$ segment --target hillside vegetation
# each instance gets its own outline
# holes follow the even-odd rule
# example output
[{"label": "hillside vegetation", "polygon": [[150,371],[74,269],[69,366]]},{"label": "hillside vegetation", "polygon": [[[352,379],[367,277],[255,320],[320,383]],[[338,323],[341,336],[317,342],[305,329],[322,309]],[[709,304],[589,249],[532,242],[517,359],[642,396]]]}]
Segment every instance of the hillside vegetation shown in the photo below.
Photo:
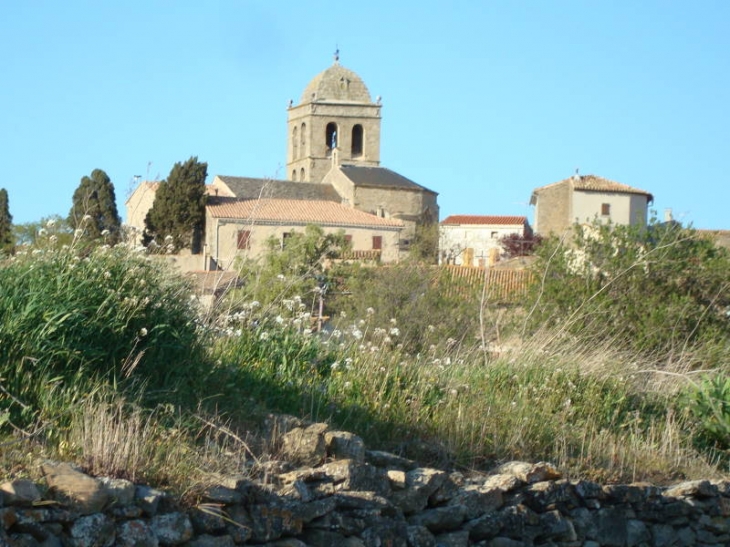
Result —
[{"label": "hillside vegetation", "polygon": [[[0,417],[3,436],[2,467],[12,474],[33,473],[33,458],[39,455],[72,459],[93,472],[122,476],[185,490],[212,472],[240,472],[276,455],[260,434],[269,411],[327,422],[361,435],[370,447],[392,450],[433,465],[484,468],[512,459],[553,461],[570,476],[613,481],[649,480],[660,482],[725,474],[730,444],[730,256],[690,229],[657,225],[645,230],[598,226],[577,232],[574,240],[546,240],[539,249],[530,295],[508,305],[491,301],[485,288],[434,273],[439,270],[411,261],[383,268],[331,263],[347,243],[311,227],[257,263],[240,263],[243,287],[230,292],[211,310],[200,309],[189,285],[153,257],[132,253],[122,246],[89,248],[76,241],[61,248],[51,232],[4,264],[0,271]],[[319,309],[329,318],[318,332]]]}]

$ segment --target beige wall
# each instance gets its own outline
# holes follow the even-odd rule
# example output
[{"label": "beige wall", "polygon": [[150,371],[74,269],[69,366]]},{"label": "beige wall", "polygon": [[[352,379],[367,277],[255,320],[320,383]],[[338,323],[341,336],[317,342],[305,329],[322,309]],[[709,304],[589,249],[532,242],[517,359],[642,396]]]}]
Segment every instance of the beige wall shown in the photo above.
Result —
[{"label": "beige wall", "polygon": [[[568,182],[541,189],[537,192],[535,215],[535,231],[543,235],[553,234],[558,235],[563,233],[576,223],[589,223],[597,219],[604,222],[611,222],[617,224],[645,224],[647,219],[648,199],[647,195],[610,192],[592,192],[573,190]],[[606,216],[602,215],[602,207],[604,203],[610,205],[610,215]]]},{"label": "beige wall", "polygon": [[[615,224],[632,225],[646,222],[647,202],[646,196],[634,194],[626,194],[595,192],[573,191],[573,222],[589,223],[597,219],[603,222],[610,222]],[[608,204],[610,208],[610,215],[606,216],[602,215],[602,204]]]},{"label": "beige wall", "polygon": [[152,207],[155,197],[155,183],[141,182],[125,203],[126,209],[126,224],[135,229],[135,244],[140,243],[145,226],[145,218],[148,212]]},{"label": "beige wall", "polygon": [[[284,233],[296,232],[303,233],[306,225],[286,225],[252,224],[243,220],[213,219],[208,214],[206,224],[209,228],[206,232],[206,255],[215,261],[220,268],[229,269],[234,266],[235,257],[256,258],[262,256],[268,249],[267,242],[271,235],[281,241]],[[390,229],[357,227],[326,227],[322,227],[326,234],[342,232],[352,237],[352,250],[357,251],[368,251],[373,249],[373,236],[382,236],[381,262],[397,262],[399,258],[399,235],[400,229]],[[238,234],[239,230],[250,230],[250,249],[246,250],[237,249]]]},{"label": "beige wall", "polygon": [[572,225],[572,202],[570,198],[571,187],[566,183],[540,189],[537,195],[535,214],[535,232],[543,235],[554,234],[561,234]]},{"label": "beige wall", "polygon": [[[372,187],[355,187],[354,208],[378,215],[382,213],[385,218],[396,218],[401,220],[406,224],[402,234],[403,239],[411,240],[415,233],[416,225],[424,221],[437,222],[439,214],[436,195],[429,192],[421,191],[401,190]],[[424,218],[425,212],[429,213],[430,218]]]},{"label": "beige wall", "polygon": [[491,260],[501,257],[504,253],[501,244],[501,238],[516,233],[524,236],[524,225],[485,225],[441,225],[439,233],[439,263],[470,266],[491,265]]}]

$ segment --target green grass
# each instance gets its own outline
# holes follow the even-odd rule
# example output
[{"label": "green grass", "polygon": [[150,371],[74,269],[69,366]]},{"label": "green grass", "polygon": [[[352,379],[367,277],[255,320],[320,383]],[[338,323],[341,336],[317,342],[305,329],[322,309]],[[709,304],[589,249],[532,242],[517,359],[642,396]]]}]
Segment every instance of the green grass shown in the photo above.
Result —
[{"label": "green grass", "polygon": [[[244,290],[201,319],[185,283],[162,264],[119,248],[99,248],[81,257],[72,249],[48,249],[17,258],[0,267],[0,427],[8,446],[30,442],[36,451],[75,460],[93,472],[166,485],[188,494],[191,481],[203,483],[212,474],[255,469],[257,461],[268,458],[272,447],[261,434],[267,412],[287,413],[361,434],[370,448],[393,450],[429,464],[481,470],[510,459],[552,461],[570,476],[613,481],[649,480],[655,482],[716,476],[725,472],[726,408],[716,402],[727,395],[727,383],[702,384],[693,376],[705,348],[688,347],[671,359],[625,351],[620,344],[546,326],[523,338],[519,327],[524,311],[484,308],[481,319],[485,332],[442,338],[445,329],[438,323],[440,299],[427,297],[417,306],[384,312],[366,306],[350,307],[350,316],[333,319],[324,333],[312,332],[311,293],[263,303],[246,300]],[[28,450],[6,450],[2,467],[17,475],[28,467]],[[401,340],[412,332],[418,324],[418,352]]]}]

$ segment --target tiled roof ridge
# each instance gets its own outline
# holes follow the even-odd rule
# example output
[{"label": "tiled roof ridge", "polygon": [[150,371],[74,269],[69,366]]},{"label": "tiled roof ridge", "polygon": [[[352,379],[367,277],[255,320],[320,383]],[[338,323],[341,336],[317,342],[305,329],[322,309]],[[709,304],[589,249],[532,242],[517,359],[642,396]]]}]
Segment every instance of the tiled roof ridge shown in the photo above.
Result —
[{"label": "tiled roof ridge", "polygon": [[448,215],[441,223],[442,225],[459,224],[481,224],[486,225],[490,224],[505,225],[515,225],[527,223],[527,216],[511,215],[472,215],[458,214],[456,215]]},{"label": "tiled roof ridge", "polygon": [[252,199],[228,199],[216,200],[207,206],[214,217],[221,218],[236,218],[255,222],[302,223],[322,224],[334,226],[340,225],[353,226],[375,226],[385,228],[401,228],[405,225],[398,219],[380,217],[327,200],[303,200],[270,198]]}]

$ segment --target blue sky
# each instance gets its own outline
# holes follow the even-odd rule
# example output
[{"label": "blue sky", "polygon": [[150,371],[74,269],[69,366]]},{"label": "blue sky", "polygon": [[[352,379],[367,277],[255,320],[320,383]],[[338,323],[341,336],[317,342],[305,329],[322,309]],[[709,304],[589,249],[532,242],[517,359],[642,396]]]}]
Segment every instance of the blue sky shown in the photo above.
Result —
[{"label": "blue sky", "polygon": [[194,156],[208,163],[209,182],[215,174],[283,178],[286,149],[286,107],[290,98],[297,103],[307,82],[331,64],[334,47],[339,46],[342,65],[360,74],[373,96],[383,96],[381,164],[438,192],[442,218],[450,214],[533,215],[528,204],[532,189],[570,176],[576,168],[652,192],[659,215],[671,207],[677,219],[700,228],[729,228],[730,175],[730,1],[573,1],[567,0],[344,2],[261,0],[216,1],[156,0],[113,2],[40,0],[31,2],[3,2],[0,8],[0,159],[4,168],[0,183],[9,193],[11,213],[18,224],[53,214],[67,215],[78,181],[97,167],[105,170],[114,181],[120,213],[137,174],[146,179],[165,178],[175,162]]}]

